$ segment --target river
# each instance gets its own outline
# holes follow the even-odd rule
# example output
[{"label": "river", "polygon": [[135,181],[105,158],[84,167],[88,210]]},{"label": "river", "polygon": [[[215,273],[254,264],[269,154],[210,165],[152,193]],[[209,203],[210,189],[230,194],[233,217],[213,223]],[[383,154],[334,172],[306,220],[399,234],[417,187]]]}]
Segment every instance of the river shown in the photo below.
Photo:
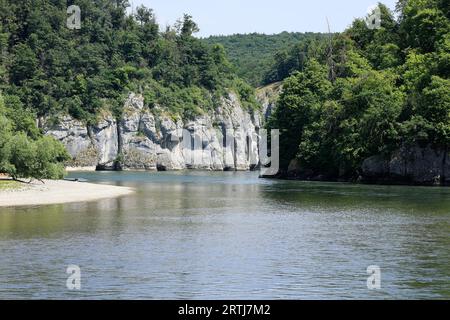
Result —
[{"label": "river", "polygon": [[[137,192],[131,196],[94,202],[20,208],[0,208],[0,298],[41,299],[318,299],[450,299],[450,188],[380,186],[271,180],[259,179],[256,172],[203,172],[147,172],[72,173],[70,177],[82,177],[91,182],[135,187]],[[81,290],[68,290],[66,268],[70,265],[79,266],[81,271]],[[369,266],[378,266],[380,270],[380,289],[369,290],[367,283]]]}]

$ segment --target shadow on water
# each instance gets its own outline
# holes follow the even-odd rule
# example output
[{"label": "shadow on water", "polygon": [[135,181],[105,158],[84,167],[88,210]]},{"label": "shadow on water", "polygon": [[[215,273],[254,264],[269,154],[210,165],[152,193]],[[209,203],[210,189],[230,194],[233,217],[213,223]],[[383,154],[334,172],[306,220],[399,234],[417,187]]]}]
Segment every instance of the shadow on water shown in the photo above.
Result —
[{"label": "shadow on water", "polygon": [[[450,276],[449,260],[450,192],[448,188],[434,188],[317,183],[258,179],[257,173],[237,172],[190,172],[146,172],[72,173],[70,178],[84,178],[91,182],[129,186],[138,189],[135,194],[119,198],[91,202],[37,207],[0,209],[0,298],[173,298],[263,299],[272,298],[368,298],[449,298]],[[70,292],[65,287],[65,267],[70,264],[80,265],[84,276],[82,292]],[[370,265],[379,265],[382,270],[382,291],[368,291],[366,268]]]}]

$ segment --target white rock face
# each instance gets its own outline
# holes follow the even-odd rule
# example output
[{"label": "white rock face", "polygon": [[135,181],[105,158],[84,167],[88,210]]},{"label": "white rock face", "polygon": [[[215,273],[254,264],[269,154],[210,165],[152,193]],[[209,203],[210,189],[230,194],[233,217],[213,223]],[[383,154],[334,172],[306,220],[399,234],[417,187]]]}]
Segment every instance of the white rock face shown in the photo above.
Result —
[{"label": "white rock face", "polygon": [[100,155],[99,164],[108,164],[114,162],[117,157],[118,153],[118,139],[117,124],[115,119],[110,115],[103,118],[97,126],[93,127],[93,136],[94,144]]},{"label": "white rock face", "polygon": [[47,132],[49,134],[53,136],[58,140],[63,141],[70,155],[74,157],[78,154],[83,150],[87,149],[91,144],[86,126],[82,123],[67,116],[61,118],[58,124],[52,126],[51,130]]},{"label": "white rock face", "polygon": [[221,105],[216,108],[215,112],[199,116],[193,120],[176,120],[160,112],[153,112],[144,107],[143,96],[131,94],[125,105],[124,116],[119,123],[109,114],[104,114],[97,125],[89,128],[85,124],[66,116],[61,119],[59,124],[45,126],[46,132],[63,142],[74,159],[70,166],[77,167],[97,166],[105,169],[121,168],[127,170],[179,170],[183,169],[222,170],[250,170],[259,164],[258,147],[258,135],[263,115],[258,111],[249,111],[243,109],[236,95],[232,94],[222,100]]}]

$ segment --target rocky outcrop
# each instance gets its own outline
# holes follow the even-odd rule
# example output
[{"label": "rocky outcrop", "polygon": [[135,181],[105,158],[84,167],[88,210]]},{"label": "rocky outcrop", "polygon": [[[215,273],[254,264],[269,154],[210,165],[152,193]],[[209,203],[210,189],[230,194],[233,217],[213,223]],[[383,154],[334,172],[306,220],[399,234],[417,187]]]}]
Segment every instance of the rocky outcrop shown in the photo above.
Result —
[{"label": "rocky outcrop", "polygon": [[403,147],[388,157],[379,155],[368,158],[363,163],[362,167],[364,180],[376,182],[400,182],[412,184],[427,185],[450,185],[450,155],[448,150],[437,150],[430,147],[421,147],[417,145],[410,147]]},{"label": "rocky outcrop", "polygon": [[258,88],[256,92],[256,96],[257,100],[261,103],[262,107],[262,114],[267,120],[274,111],[276,107],[276,103],[282,91],[282,82],[278,82],[262,87]]},{"label": "rocky outcrop", "polygon": [[122,119],[117,121],[110,113],[104,112],[95,126],[88,126],[67,116],[61,117],[58,124],[44,125],[46,133],[55,137],[63,143],[73,158],[67,166],[74,167],[95,167],[99,169],[154,170],[178,170],[187,168],[209,170],[248,170],[257,166],[259,161],[258,152],[258,134],[263,120],[260,111],[252,111],[243,109],[236,94],[229,94],[215,110],[191,120],[183,120],[171,117],[158,107],[152,110],[144,106],[143,96],[131,94],[126,102]]}]

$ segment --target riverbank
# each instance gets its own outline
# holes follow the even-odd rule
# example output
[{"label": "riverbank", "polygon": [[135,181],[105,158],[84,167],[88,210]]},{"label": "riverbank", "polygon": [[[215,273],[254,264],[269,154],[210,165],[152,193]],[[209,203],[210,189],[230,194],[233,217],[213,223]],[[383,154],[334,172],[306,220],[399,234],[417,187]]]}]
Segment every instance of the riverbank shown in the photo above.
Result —
[{"label": "riverbank", "polygon": [[20,189],[21,185],[20,183],[15,181],[6,179],[2,180],[0,176],[0,191],[15,190]]},{"label": "riverbank", "polygon": [[289,175],[285,175],[269,176],[260,176],[260,178],[267,179],[284,180],[288,181],[311,182],[319,182],[342,183],[366,185],[373,185],[396,186],[410,186],[433,187],[450,187],[450,180],[439,179],[434,181],[425,181],[423,182],[415,181],[410,178],[399,177],[397,178],[387,177],[379,176],[381,177],[361,178],[363,177],[355,178],[341,178],[329,177],[322,175],[306,176],[302,175],[302,176]]},{"label": "riverbank", "polygon": [[44,180],[45,184],[39,181],[35,181],[29,184],[16,184],[14,188],[0,189],[0,207],[21,206],[59,204],[67,203],[92,201],[122,196],[130,194],[134,192],[132,188],[98,184],[71,181],[55,180]]}]

